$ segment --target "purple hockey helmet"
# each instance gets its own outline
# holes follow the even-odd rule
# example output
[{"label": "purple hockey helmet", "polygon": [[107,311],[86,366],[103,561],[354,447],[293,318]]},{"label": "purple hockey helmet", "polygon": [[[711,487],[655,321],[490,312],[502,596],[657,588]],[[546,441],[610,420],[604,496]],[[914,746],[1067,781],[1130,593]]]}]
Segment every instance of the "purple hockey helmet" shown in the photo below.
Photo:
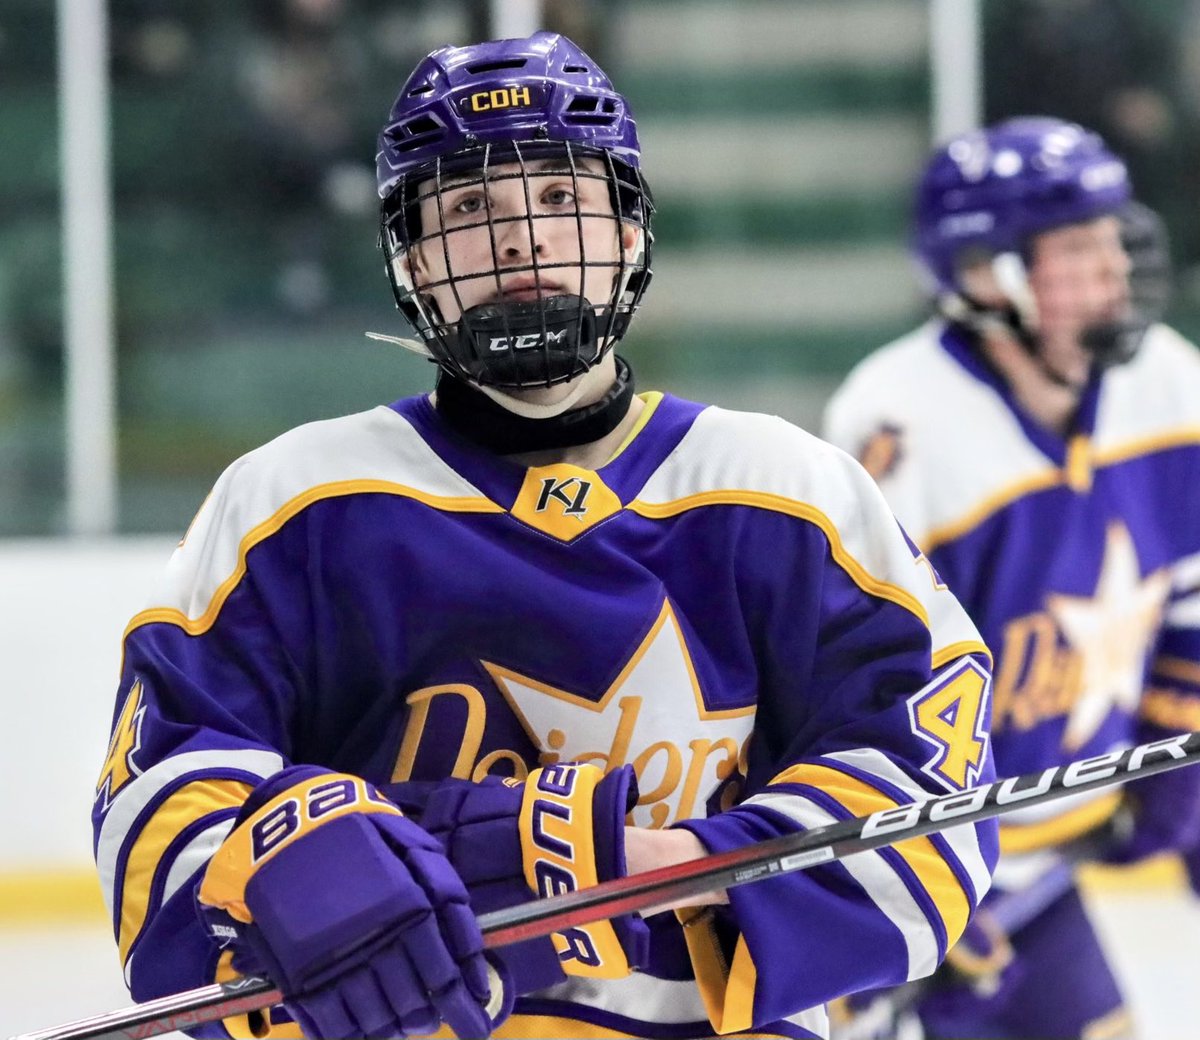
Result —
[{"label": "purple hockey helmet", "polygon": [[[377,184],[382,203],[380,242],[398,306],[418,331],[431,357],[451,375],[494,388],[549,386],[574,378],[591,368],[624,333],[650,280],[652,196],[640,170],[640,150],[634,118],[626,101],[595,62],[564,35],[540,31],[531,37],[436,49],[420,63],[404,85],[378,138]],[[438,235],[439,228],[421,228],[421,201],[441,195],[443,178],[453,173],[455,187],[475,170],[484,191],[502,177],[523,177],[529,199],[527,161],[558,158],[574,178],[603,178],[607,183],[614,225],[624,222],[641,229],[635,258],[603,262],[582,255],[578,262],[589,268],[609,267],[614,289],[606,302],[575,296],[549,296],[532,302],[469,308],[457,319],[444,319],[425,286],[413,286],[404,261],[413,247]],[[493,218],[489,207],[480,222],[492,234],[494,272],[450,276],[439,284],[452,288],[464,278],[490,277],[499,286],[499,260],[495,257],[496,225],[515,218],[531,225],[541,215]],[[549,266],[534,259],[526,270],[539,279]],[[519,173],[498,174],[495,167],[516,164]],[[597,217],[575,211],[582,251],[582,217]],[[600,160],[586,170],[581,159]]]},{"label": "purple hockey helmet", "polygon": [[503,146],[514,142],[569,142],[596,150],[603,150],[633,169],[640,167],[640,151],[635,122],[626,102],[595,62],[565,36],[543,31],[525,39],[498,40],[465,47],[447,46],[432,52],[418,65],[402,89],[378,138],[377,181],[380,198],[386,199],[406,176],[428,175],[438,160],[474,150],[487,143]]},{"label": "purple hockey helmet", "polygon": [[1014,253],[1027,259],[1028,244],[1034,235],[1062,226],[1120,212],[1132,197],[1126,167],[1098,135],[1076,124],[1049,117],[1020,117],[955,137],[933,155],[919,182],[915,196],[913,250],[941,292],[959,293],[958,269],[964,257]]}]

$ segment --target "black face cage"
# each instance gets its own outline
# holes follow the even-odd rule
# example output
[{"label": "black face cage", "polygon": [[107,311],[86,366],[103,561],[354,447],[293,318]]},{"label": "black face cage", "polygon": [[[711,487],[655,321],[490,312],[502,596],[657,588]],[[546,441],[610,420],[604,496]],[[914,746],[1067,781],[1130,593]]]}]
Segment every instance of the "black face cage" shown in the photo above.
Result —
[{"label": "black face cage", "polygon": [[1169,303],[1172,275],[1167,231],[1162,221],[1155,212],[1141,203],[1130,201],[1120,213],[1122,245],[1130,261],[1129,284],[1129,311],[1122,319],[1089,329],[1084,336],[1084,345],[1092,354],[1098,368],[1103,369],[1126,363],[1135,357],[1152,325],[1161,320]]},{"label": "black face cage", "polygon": [[[595,365],[624,334],[650,280],[652,195],[640,171],[603,149],[590,149],[566,143],[512,143],[501,146],[487,145],[453,154],[401,180],[382,204],[380,242],[397,306],[420,334],[434,360],[453,376],[496,388],[549,387],[577,377]],[[579,257],[566,260],[538,259],[536,220],[574,220]],[[575,201],[573,212],[536,213],[529,178],[569,172]],[[457,271],[449,236],[486,226],[491,245],[491,270]],[[486,204],[479,221],[456,223],[445,235],[444,191],[482,184]],[[447,277],[416,287],[402,263],[418,245],[440,250]],[[528,264],[503,264],[497,245],[503,224],[525,222],[529,237]],[[613,222],[616,258],[587,256],[583,220],[606,219]],[[524,192],[524,212],[511,216],[493,216],[492,185],[519,178]],[[591,212],[580,210],[580,181],[605,181],[611,211]],[[524,274],[532,276],[537,298],[528,302],[503,302],[501,280]],[[542,289],[543,279],[553,283],[555,270],[580,270],[587,297]],[[466,307],[460,290],[466,283],[482,279],[494,284],[493,302]],[[430,289],[449,288],[461,316],[455,320],[443,317]],[[639,245],[630,259],[621,246],[622,224],[639,229]],[[439,227],[423,228],[420,209],[426,199],[436,199]],[[603,302],[596,301],[596,284],[612,284]],[[601,172],[583,165],[583,158],[596,158],[604,165]],[[516,170],[495,172],[500,165],[515,164]]]}]

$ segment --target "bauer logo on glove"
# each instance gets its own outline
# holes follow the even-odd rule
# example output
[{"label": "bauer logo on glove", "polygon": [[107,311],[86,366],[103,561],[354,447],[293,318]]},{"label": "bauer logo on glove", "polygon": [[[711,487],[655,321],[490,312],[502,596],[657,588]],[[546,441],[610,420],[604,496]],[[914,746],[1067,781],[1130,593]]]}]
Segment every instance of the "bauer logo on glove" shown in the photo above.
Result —
[{"label": "bauer logo on glove", "polygon": [[245,888],[255,870],[290,844],[333,820],[351,813],[382,813],[402,815],[401,811],[360,778],[347,775],[325,774],[313,782],[301,785],[263,806],[244,825],[235,829],[214,857],[204,881],[202,897],[207,904],[221,906],[236,920],[246,923],[252,918],[245,906]]},{"label": "bauer logo on glove", "polygon": [[[526,782],[519,820],[527,884],[542,898],[596,885],[601,879],[597,861],[612,859],[618,850],[601,848],[599,838],[621,845],[618,859],[624,864],[622,827],[603,827],[603,834],[595,828],[593,808],[597,789],[606,778],[594,765],[556,764],[533,771]],[[552,937],[565,970],[572,974],[603,978],[620,978],[629,974],[632,967],[611,921],[600,921],[585,926],[568,928]],[[614,772],[612,783],[629,784],[630,778]],[[622,797],[613,804],[623,805],[626,798]],[[614,877],[623,871],[608,871]]]}]

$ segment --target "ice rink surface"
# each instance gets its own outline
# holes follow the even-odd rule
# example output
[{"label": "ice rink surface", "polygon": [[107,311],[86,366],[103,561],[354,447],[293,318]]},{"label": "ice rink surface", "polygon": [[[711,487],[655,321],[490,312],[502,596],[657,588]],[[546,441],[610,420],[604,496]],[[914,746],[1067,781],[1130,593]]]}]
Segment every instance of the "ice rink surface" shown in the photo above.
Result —
[{"label": "ice rink surface", "polygon": [[[1196,1040],[1200,1035],[1200,901],[1177,889],[1110,889],[1089,896],[1104,939],[1126,985],[1129,1002],[1139,1028],[1139,1040]],[[104,926],[100,925],[0,929],[0,1038],[36,1030],[123,1007],[130,1002],[120,979],[114,944]]]}]

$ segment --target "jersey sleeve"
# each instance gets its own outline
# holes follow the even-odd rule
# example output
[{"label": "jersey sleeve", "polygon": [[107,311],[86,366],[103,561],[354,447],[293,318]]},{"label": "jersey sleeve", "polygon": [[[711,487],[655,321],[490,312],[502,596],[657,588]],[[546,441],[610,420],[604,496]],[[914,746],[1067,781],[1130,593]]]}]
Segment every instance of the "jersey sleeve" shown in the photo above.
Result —
[{"label": "jersey sleeve", "polygon": [[1152,661],[1140,711],[1144,740],[1180,732],[1200,730],[1200,553],[1178,562],[1173,568],[1171,593],[1164,611],[1162,627]]},{"label": "jersey sleeve", "polygon": [[[797,832],[990,781],[995,776],[990,746],[990,656],[968,618],[927,561],[908,540],[867,473],[844,454],[827,450],[821,462],[826,493],[810,508],[807,534],[789,555],[775,538],[772,559],[788,589],[770,623],[769,665],[743,799],[724,813],[682,823],[713,853]],[[733,888],[728,906],[682,916],[694,967],[714,1027],[722,1033],[761,1026],[852,991],[898,984],[930,974],[959,936],[988,888],[998,850],[994,820],[910,840],[808,870]]]},{"label": "jersey sleeve", "polygon": [[[193,906],[193,891],[208,861],[231,829],[238,810],[255,786],[291,761],[290,733],[294,732],[308,667],[300,657],[305,640],[305,593],[281,565],[268,566],[249,549],[253,507],[246,487],[256,476],[236,463],[220,480],[171,559],[151,607],[134,616],[124,637],[123,662],[109,751],[98,782],[93,817],[96,862],[132,997],[140,1001],[212,983],[218,972],[218,952],[201,927]],[[197,1035],[226,1035],[220,1024],[197,1028]]]}]

